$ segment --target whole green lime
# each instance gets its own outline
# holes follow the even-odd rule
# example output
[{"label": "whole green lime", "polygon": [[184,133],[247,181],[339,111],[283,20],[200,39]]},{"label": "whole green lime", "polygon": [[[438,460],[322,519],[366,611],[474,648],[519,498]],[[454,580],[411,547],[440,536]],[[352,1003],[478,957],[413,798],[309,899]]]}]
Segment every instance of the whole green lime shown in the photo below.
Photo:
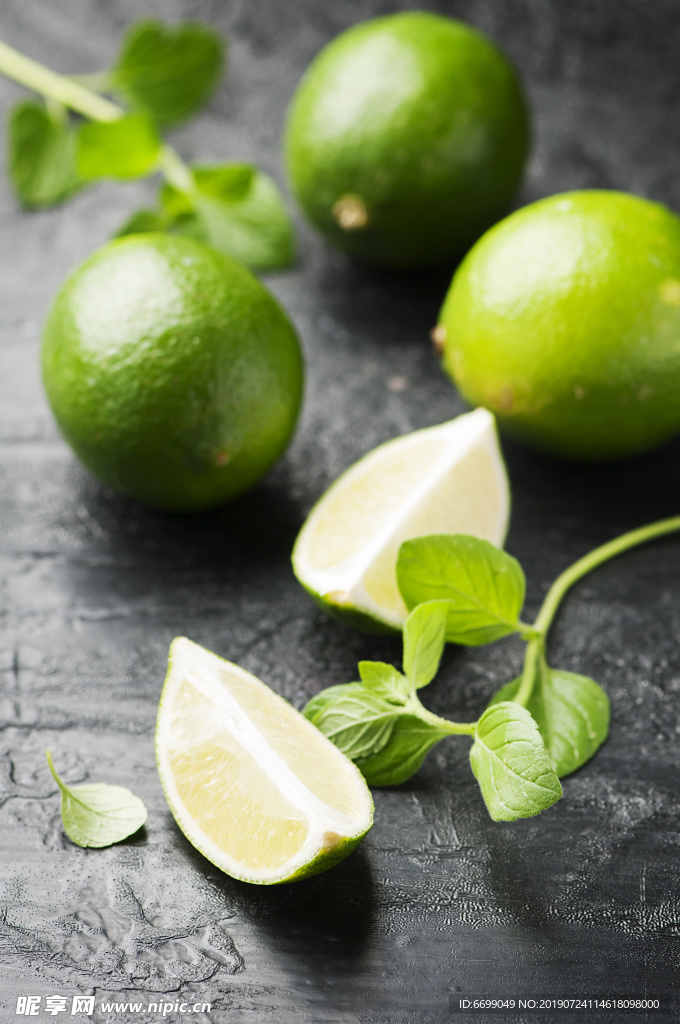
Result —
[{"label": "whole green lime", "polygon": [[231,499],[253,485],[283,452],[293,431],[301,400],[303,364],[296,334],[284,312],[264,287],[240,264],[190,238],[151,234],[131,236],[109,243],[84,262],[66,281],[52,307],[45,327],[42,360],[45,388],[60,430],[84,465],[109,486],[154,507],[181,512],[210,508]]},{"label": "whole green lime", "polygon": [[413,11],[366,21],[341,34],[319,54],[305,74],[293,98],[288,115],[285,143],[289,176],[294,193],[311,222],[337,247],[364,261],[396,267],[416,267],[459,256],[505,212],[519,182],[529,146],[529,122],[526,104],[516,75],[505,56],[482,34],[459,22],[430,13]]},{"label": "whole green lime", "polygon": [[443,346],[443,365],[470,404],[488,407],[508,433],[546,452],[574,460],[595,461],[620,458],[640,453],[680,431],[680,219],[663,206],[628,194],[595,190],[559,194],[521,209],[490,230],[471,251],[456,272],[434,336]]}]

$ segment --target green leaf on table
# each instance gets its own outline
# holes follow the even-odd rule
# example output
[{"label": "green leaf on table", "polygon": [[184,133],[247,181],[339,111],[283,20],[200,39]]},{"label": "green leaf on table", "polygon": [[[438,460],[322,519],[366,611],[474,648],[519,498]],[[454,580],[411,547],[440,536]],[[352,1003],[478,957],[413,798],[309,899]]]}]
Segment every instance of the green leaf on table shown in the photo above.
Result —
[{"label": "green leaf on table", "polygon": [[212,93],[220,77],[224,62],[224,45],[220,36],[205,25],[189,22],[169,27],[158,20],[144,20],[131,26],[124,39],[121,50],[111,74],[111,86],[131,105],[142,109],[163,124],[177,123],[191,116],[205,103]]},{"label": "green leaf on table", "polygon": [[463,534],[433,535],[406,541],[401,545],[397,565],[397,576],[400,590],[407,606],[413,608],[426,601],[443,600],[449,602],[447,640],[469,646],[485,644],[517,631],[525,593],[525,577],[520,565],[514,558],[485,540]]},{"label": "green leaf on table", "polygon": [[126,838],[138,831],[147,820],[147,810],[142,801],[126,788],[117,785],[99,784],[82,784],[70,787],[61,780],[54,767],[50,751],[46,755],[50,770],[61,791],[61,812],[64,829],[69,838],[79,846],[99,848],[109,846]]},{"label": "green leaf on table", "polygon": [[[535,720],[549,752],[554,769],[558,776],[563,777],[573,772],[591,758],[607,737],[609,728],[610,708],[608,697],[599,685],[589,677],[552,668],[542,659],[539,665],[533,690],[527,708]],[[491,698],[490,707],[500,702],[513,700],[522,681],[518,678],[508,683]]]},{"label": "green leaf on table", "polygon": [[525,708],[513,702],[505,701],[487,708],[477,723],[474,743],[470,755],[472,770],[478,782],[488,810],[493,820],[512,821],[538,814],[552,805],[563,794],[560,782],[552,766],[549,754],[535,721]]},{"label": "green leaf on table", "polygon": [[370,786],[392,786],[401,784],[417,772],[430,749],[447,735],[428,722],[413,714],[402,714],[396,719],[387,743],[378,751],[366,757],[357,759],[356,763]]},{"label": "green leaf on table", "polygon": [[352,760],[376,753],[387,744],[397,719],[403,712],[402,706],[393,704],[378,694],[368,689],[361,683],[356,682],[327,688],[311,699],[303,710],[303,714],[329,739]]},{"label": "green leaf on table", "polygon": [[406,620],[403,629],[403,642],[404,646],[403,665],[404,673],[414,688],[420,688],[428,684],[437,673],[446,641],[446,635],[449,601],[427,601],[415,607]]},{"label": "green leaf on table", "polygon": [[295,242],[292,224],[278,187],[269,177],[251,166],[242,164],[192,168],[197,190],[190,195],[167,185],[161,190],[162,207],[177,218],[172,229],[210,245],[256,270],[271,270],[289,266],[294,259]]},{"label": "green leaf on table", "polygon": [[407,701],[410,693],[410,686],[404,675],[391,665],[381,662],[363,661],[358,664],[361,681],[365,688],[383,697],[392,703],[403,704]]},{"label": "green leaf on table", "polygon": [[14,106],[10,114],[8,129],[8,165],[9,175],[20,202],[24,207],[37,208],[54,205],[69,197],[84,185],[78,175],[76,166],[74,133],[66,117],[50,113],[44,106],[32,101],[23,101]]},{"label": "green leaf on table", "polygon": [[76,166],[81,177],[88,180],[107,178],[130,179],[144,176],[157,169],[163,145],[150,118],[146,114],[137,112],[109,122],[84,122],[77,131]]}]

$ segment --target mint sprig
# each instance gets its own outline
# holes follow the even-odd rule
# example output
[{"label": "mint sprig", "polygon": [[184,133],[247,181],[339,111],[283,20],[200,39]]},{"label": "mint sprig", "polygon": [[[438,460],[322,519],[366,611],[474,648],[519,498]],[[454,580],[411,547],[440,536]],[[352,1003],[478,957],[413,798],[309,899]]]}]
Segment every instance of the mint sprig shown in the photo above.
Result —
[{"label": "mint sprig", "polygon": [[[296,253],[292,223],[275,181],[251,165],[240,163],[188,166],[162,135],[164,129],[195,114],[213,93],[224,64],[223,40],[210,28],[190,21],[173,27],[148,19],[129,27],[112,70],[94,75],[70,76],[58,74],[0,42],[0,71],[43,96],[43,102],[23,101],[14,108],[9,118],[8,169],[17,196],[23,207],[36,209],[56,204],[104,177],[124,181],[160,174],[163,179],[155,209],[136,210],[117,231],[115,236],[152,231],[186,233],[261,272],[290,266]],[[125,106],[111,101],[104,93],[122,100]]]},{"label": "mint sprig", "polygon": [[[560,604],[570,587],[598,566],[633,547],[680,529],[680,516],[634,530],[594,550],[561,574],[551,587],[533,625],[521,621],[526,579],[517,560],[485,541],[468,535],[434,535],[404,542],[398,555],[397,576],[402,596],[411,610],[403,629],[403,673],[383,662],[360,662],[361,682],[324,689],[308,703],[303,713],[354,760],[372,786],[398,785],[417,771],[429,750],[447,735],[466,734],[474,738],[469,760],[491,818],[508,822],[542,813],[563,795],[559,779],[578,769],[593,756],[609,734],[609,700],[600,686],[591,678],[549,666],[546,654],[547,634]],[[494,641],[514,633],[527,644],[523,673],[503,686],[490,700],[480,719],[471,723],[453,722],[430,713],[420,702],[417,691],[435,677],[446,640],[474,646]]]}]

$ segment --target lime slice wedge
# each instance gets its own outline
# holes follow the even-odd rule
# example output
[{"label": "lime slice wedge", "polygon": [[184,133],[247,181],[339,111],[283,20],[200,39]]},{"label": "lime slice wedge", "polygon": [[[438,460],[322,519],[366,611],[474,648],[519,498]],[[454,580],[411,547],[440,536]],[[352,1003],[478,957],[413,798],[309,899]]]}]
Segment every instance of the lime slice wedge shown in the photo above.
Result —
[{"label": "lime slice wedge", "polygon": [[374,449],[342,474],[316,503],[296,540],[292,556],[293,568],[299,581],[328,613],[371,631],[401,629],[408,612],[397,586],[396,561],[400,545],[407,539],[430,534],[468,533],[502,546],[507,529],[510,502],[508,481],[492,414],[481,408],[443,424],[398,437]]},{"label": "lime slice wedge", "polygon": [[369,790],[358,768],[296,710],[254,676],[181,636],[171,644],[168,672],[161,697],[156,732],[156,756],[161,783],[175,820],[194,847],[227,874],[248,882],[266,884],[293,881],[325,870],[349,854],[371,827],[374,807]]}]

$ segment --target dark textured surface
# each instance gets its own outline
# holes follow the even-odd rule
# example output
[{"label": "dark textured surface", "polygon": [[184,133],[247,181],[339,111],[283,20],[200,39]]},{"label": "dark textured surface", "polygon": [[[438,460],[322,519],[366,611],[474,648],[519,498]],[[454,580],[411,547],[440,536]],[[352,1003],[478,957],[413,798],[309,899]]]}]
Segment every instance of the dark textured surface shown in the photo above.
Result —
[{"label": "dark textured surface", "polygon": [[[99,244],[152,189],[148,185],[98,187],[49,213],[21,214],[3,180],[1,190],[3,297],[0,318],[0,669],[2,673],[0,931],[2,1020],[14,1020],[16,994],[95,994],[147,1001],[155,992],[212,1001],[210,1016],[169,1014],[163,1019],[222,1022],[440,1022],[450,1020],[448,993],[663,994],[677,987],[680,899],[678,892],[680,757],[680,542],[670,539],[626,556],[586,580],[569,599],[551,638],[552,661],[598,679],[613,699],[612,737],[593,762],[565,783],[565,798],[542,817],[504,826],[488,820],[467,764],[468,743],[453,740],[437,749],[411,784],[376,794],[376,825],[357,853],[328,874],[290,888],[258,889],[230,881],[194,852],[174,826],[155,774],[152,734],[169,641],[181,632],[255,672],[299,707],[319,687],[351,680],[358,658],[398,659],[396,643],[360,636],[324,619],[298,587],[288,567],[290,545],[308,509],[325,485],[361,453],[392,435],[449,418],[463,407],[430,354],[427,336],[447,284],[447,273],[400,278],[356,268],[302,228],[300,266],[268,280],[300,329],[309,363],[307,402],[297,438],[281,465],[250,496],[218,512],[190,519],[159,516],[122,500],[89,480],[58,437],[41,391],[37,358],[41,320],[65,272]],[[423,6],[467,18],[502,44],[525,76],[535,118],[536,142],[522,201],[580,186],[621,187],[679,206],[678,133],[680,7],[672,0],[461,0]],[[301,70],[326,39],[361,17],[409,6],[366,0],[229,0],[206,2],[115,0],[3,0],[2,35],[9,42],[64,71],[91,71],[108,63],[125,23],[139,14],[206,18],[232,39],[230,75],[207,112],[174,139],[188,159],[254,159],[280,179],[279,141],[285,106]],[[530,613],[554,576],[574,558],[621,531],[679,510],[679,442],[641,460],[602,470],[559,465],[506,446],[515,499],[509,547],[528,569]],[[131,786],[149,805],[148,827],[135,842],[103,851],[83,851],[66,841],[43,751],[49,746],[67,780],[102,779]],[[452,651],[426,700],[439,713],[472,718],[492,691],[517,672],[521,651],[512,641],[485,649]],[[122,1013],[105,1017],[97,1010],[92,1020],[147,1021],[161,1016]],[[604,1014],[560,1014],[560,1021],[620,1019]],[[22,92],[2,81],[3,106]]]}]

